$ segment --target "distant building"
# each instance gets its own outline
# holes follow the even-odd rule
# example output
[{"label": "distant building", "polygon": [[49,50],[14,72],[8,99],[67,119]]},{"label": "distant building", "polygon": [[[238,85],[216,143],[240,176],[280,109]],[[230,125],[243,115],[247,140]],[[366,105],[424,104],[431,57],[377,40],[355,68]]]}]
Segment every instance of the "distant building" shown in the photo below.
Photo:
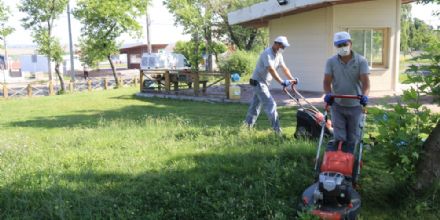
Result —
[{"label": "distant building", "polygon": [[[122,48],[118,51],[122,54],[127,54],[127,65],[129,69],[140,69],[140,65],[143,52],[144,53],[148,53],[148,45],[146,44],[136,44],[138,45],[127,46]],[[165,49],[168,45],[169,44],[152,44],[152,53],[156,53],[161,51]]]}]

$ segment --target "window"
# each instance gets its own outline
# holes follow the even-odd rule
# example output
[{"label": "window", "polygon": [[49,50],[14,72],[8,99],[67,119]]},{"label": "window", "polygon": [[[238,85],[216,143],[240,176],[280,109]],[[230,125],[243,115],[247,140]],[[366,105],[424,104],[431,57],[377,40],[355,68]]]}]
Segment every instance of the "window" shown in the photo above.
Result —
[{"label": "window", "polygon": [[130,57],[130,63],[133,64],[140,64],[141,60],[141,55],[139,54],[131,54]]},{"label": "window", "polygon": [[356,29],[348,29],[348,31],[352,37],[353,47],[352,49],[356,52],[362,55],[366,58],[368,62],[370,67],[377,68],[386,68],[388,64],[387,62],[388,48],[388,28],[371,28],[373,29],[362,28]]}]

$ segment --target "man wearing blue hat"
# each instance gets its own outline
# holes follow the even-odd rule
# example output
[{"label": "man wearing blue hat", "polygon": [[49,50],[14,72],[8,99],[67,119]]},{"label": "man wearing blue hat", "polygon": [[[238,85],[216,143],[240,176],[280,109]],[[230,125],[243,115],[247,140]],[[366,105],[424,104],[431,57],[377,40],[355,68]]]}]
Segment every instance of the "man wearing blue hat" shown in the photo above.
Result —
[{"label": "man wearing blue hat", "polygon": [[[331,105],[332,123],[334,130],[334,136],[335,144],[342,140],[348,146],[348,150],[352,152],[359,138],[360,133],[359,124],[362,113],[362,105],[365,106],[368,102],[368,96],[370,88],[370,82],[369,77],[370,71],[368,63],[366,59],[352,50],[352,43],[350,34],[346,32],[339,32],[334,35],[334,39],[333,43],[337,50],[337,54],[328,59],[325,67],[324,86],[325,95],[324,100],[327,104]],[[342,95],[355,95],[359,96],[360,100],[348,99],[333,99],[333,94]]]},{"label": "man wearing blue hat", "polygon": [[[282,54],[285,48],[290,46],[286,37],[284,36],[279,36],[274,40],[274,44],[270,47],[266,48],[260,55],[256,65],[256,67],[250,80],[250,84],[253,88],[254,93],[245,121],[248,127],[254,127],[262,106],[270,122],[273,129],[277,134],[281,134],[281,130],[277,110],[277,106],[269,90],[270,83],[273,78],[284,87],[286,87],[294,83],[298,84],[298,79],[292,77],[289,69],[285,65]],[[283,70],[283,74],[288,78],[284,81],[279,75],[277,71],[279,67]]]}]

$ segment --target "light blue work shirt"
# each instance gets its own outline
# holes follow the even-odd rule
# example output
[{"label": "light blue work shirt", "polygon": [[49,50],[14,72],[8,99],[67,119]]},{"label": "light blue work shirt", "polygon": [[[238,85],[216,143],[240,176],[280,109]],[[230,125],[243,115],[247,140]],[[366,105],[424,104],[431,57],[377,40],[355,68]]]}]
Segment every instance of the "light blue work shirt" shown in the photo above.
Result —
[{"label": "light blue work shirt", "polygon": [[[328,59],[326,64],[325,71],[325,75],[330,74],[332,77],[332,93],[338,95],[362,95],[362,84],[359,77],[363,74],[370,74],[370,71],[367,60],[362,56],[352,51],[353,56],[352,59],[345,64],[341,59],[339,55],[335,55]],[[351,107],[360,105],[359,100],[349,99],[342,99],[336,98],[335,102],[342,106]]]},{"label": "light blue work shirt", "polygon": [[284,62],[283,57],[281,53],[275,53],[272,48],[273,47],[268,47],[261,53],[257,62],[256,67],[251,78],[258,81],[258,82],[263,83],[269,86],[272,79],[272,75],[268,72],[268,67],[270,66],[275,70],[282,65],[284,65]]}]

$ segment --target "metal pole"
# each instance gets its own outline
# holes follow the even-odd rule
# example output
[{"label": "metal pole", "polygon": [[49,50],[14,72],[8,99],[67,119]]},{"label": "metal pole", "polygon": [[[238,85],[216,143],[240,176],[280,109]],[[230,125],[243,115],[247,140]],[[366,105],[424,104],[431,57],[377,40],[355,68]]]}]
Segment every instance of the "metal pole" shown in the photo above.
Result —
[{"label": "metal pole", "polygon": [[150,32],[150,28],[151,22],[150,17],[148,13],[148,11],[147,9],[146,20],[147,36],[148,53],[150,53],[151,55],[152,51],[151,39]]},{"label": "metal pole", "polygon": [[70,13],[71,15],[70,6],[70,0],[67,5],[68,24],[69,34],[69,38],[70,56],[71,77],[71,81],[75,81],[75,76],[74,61],[73,48],[72,35],[71,26],[71,22]]},{"label": "metal pole", "polygon": [[7,49],[6,40],[6,36],[3,36],[4,44],[5,53],[4,60],[4,65],[3,72],[4,80],[4,84],[6,84],[6,72],[5,70],[10,67],[8,65],[7,62],[8,62],[7,59],[8,61],[7,56]]}]

